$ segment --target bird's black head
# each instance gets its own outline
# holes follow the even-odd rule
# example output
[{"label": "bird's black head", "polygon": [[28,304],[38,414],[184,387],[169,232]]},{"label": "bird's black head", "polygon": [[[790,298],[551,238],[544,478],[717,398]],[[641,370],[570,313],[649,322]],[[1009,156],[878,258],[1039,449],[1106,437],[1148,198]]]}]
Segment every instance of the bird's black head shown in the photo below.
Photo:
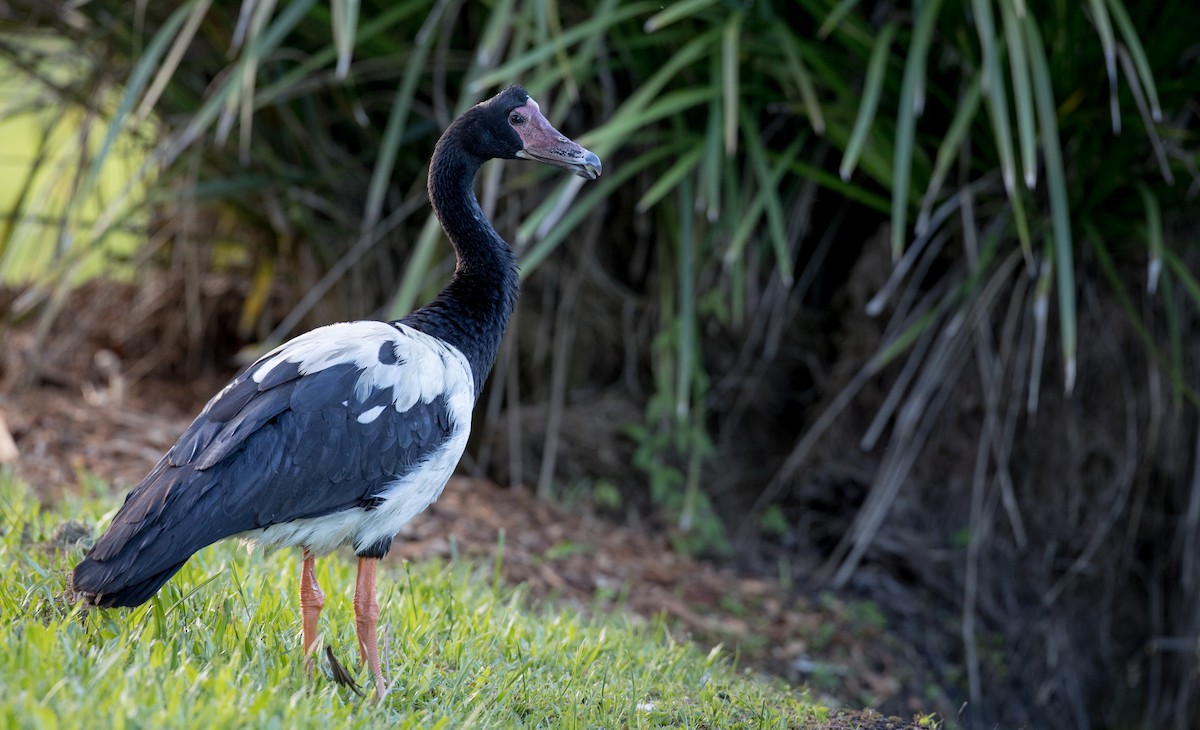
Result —
[{"label": "bird's black head", "polygon": [[512,85],[462,115],[455,126],[461,126],[456,136],[464,147],[481,158],[526,159],[538,161],[568,170],[581,177],[591,180],[598,178],[602,168],[600,160],[596,155],[559,133],[543,116],[539,106],[521,86]]}]

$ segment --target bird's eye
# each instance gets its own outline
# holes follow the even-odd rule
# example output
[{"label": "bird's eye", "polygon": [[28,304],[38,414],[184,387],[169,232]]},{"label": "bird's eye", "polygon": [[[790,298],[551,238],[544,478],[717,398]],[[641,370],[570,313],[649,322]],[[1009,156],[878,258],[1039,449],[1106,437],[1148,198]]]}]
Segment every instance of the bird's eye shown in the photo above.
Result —
[{"label": "bird's eye", "polygon": [[510,115],[510,123],[515,126],[516,125],[520,125],[524,123],[525,119],[521,114],[515,112]]}]

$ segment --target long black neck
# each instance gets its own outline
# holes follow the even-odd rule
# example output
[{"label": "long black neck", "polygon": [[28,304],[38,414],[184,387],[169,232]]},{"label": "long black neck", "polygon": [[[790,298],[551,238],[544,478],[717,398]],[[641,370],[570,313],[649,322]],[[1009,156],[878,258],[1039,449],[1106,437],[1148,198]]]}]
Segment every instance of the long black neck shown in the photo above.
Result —
[{"label": "long black neck", "polygon": [[439,141],[432,158],[428,182],[431,203],[456,253],[457,264],[450,282],[430,303],[402,319],[403,323],[443,340],[461,351],[470,363],[477,398],[491,369],[516,302],[519,286],[515,255],[509,246],[497,233],[479,207],[473,188],[474,178],[484,160],[465,151],[457,142],[453,127]]}]

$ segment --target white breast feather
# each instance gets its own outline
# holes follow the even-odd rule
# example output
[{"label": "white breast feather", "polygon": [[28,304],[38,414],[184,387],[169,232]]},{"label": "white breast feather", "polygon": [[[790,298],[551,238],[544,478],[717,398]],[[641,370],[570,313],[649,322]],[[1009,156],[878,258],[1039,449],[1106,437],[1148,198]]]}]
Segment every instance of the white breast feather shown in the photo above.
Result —
[{"label": "white breast feather", "polygon": [[[471,411],[474,405],[474,383],[469,364],[462,353],[438,339],[402,324],[395,327],[384,322],[361,321],[328,325],[299,336],[263,357],[249,377],[260,384],[267,374],[284,362],[298,363],[301,374],[315,373],[330,367],[352,363],[363,370],[356,385],[356,396],[363,399],[374,389],[391,389],[394,407],[399,413],[408,410],[419,400],[426,404],[445,394],[448,400],[451,433],[444,443],[404,477],[385,488],[380,495],[382,502],[372,510],[355,508],[334,514],[282,523],[241,535],[261,547],[304,546],[314,555],[324,554],[350,542],[358,551],[392,535],[439,496],[460,459],[469,436]],[[382,364],[377,357],[381,346],[388,340],[395,342],[396,364]],[[359,415],[358,422],[367,424],[379,416],[382,409],[371,408]]]}]

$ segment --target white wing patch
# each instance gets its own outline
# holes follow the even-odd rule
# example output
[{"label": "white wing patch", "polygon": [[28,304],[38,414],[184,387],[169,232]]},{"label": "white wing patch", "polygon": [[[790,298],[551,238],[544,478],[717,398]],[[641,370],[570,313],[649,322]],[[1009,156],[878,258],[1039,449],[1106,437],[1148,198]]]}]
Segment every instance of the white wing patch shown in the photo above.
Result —
[{"label": "white wing patch", "polygon": [[375,406],[362,412],[356,419],[361,424],[367,424],[371,423],[382,413],[386,406],[379,405],[381,406]]},{"label": "white wing patch", "polygon": [[[316,556],[350,543],[358,551],[398,532],[401,527],[439,496],[463,453],[469,435],[475,388],[469,363],[461,352],[436,338],[402,324],[395,325],[370,320],[327,325],[297,337],[262,358],[249,376],[259,384],[274,369],[287,362],[296,363],[302,374],[314,373],[334,366],[354,363],[360,370],[355,396],[364,401],[374,389],[391,389],[394,409],[403,413],[419,400],[426,403],[443,396],[447,399],[452,430],[447,439],[418,466],[380,492],[383,502],[373,509],[354,508],[334,514],[282,523],[241,534],[243,538],[267,549],[286,546],[303,546]],[[357,422],[367,424],[377,419],[387,406],[375,406],[360,413]],[[381,362],[380,353],[387,342],[392,342],[393,363]]]},{"label": "white wing patch", "polygon": [[[470,367],[462,353],[438,339],[402,324],[395,325],[373,321],[358,321],[327,325],[301,335],[263,357],[250,376],[258,384],[271,372],[286,361],[298,364],[301,374],[311,374],[337,365],[354,364],[362,371],[356,386],[356,396],[362,401],[375,389],[392,389],[394,407],[399,412],[406,411],[419,400],[427,404],[444,393],[453,400],[458,393],[465,393],[473,402],[474,385]],[[383,364],[379,358],[380,349],[389,342],[393,343],[395,364]]]}]

